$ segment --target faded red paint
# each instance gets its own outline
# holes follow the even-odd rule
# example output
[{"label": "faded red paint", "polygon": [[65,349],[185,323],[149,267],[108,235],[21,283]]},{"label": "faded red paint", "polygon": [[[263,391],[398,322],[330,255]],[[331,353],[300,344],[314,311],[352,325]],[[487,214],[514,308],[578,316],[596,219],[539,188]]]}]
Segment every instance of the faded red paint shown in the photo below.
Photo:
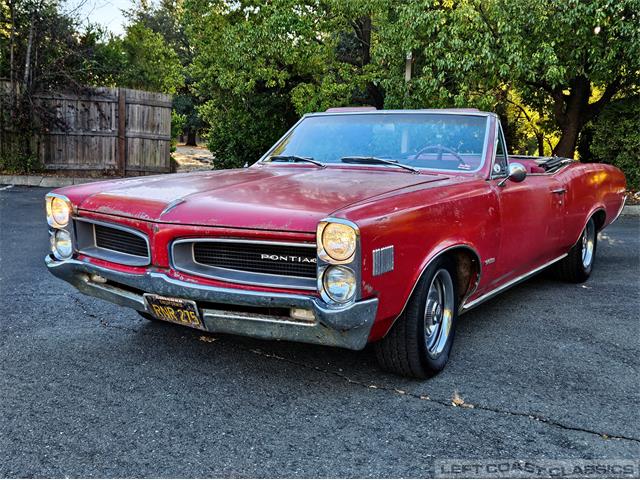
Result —
[{"label": "faded red paint", "polygon": [[[380,300],[377,317],[369,339],[374,341],[384,336],[405,305],[421,273],[430,260],[449,247],[466,246],[478,253],[481,270],[480,280],[471,300],[567,252],[578,239],[588,219],[599,209],[605,213],[603,228],[615,218],[623,203],[625,180],[621,171],[609,165],[573,163],[554,175],[531,174],[521,183],[508,182],[501,188],[490,177],[491,162],[487,161],[481,172],[422,173],[418,174],[376,166],[331,165],[324,169],[304,164],[280,165],[256,165],[248,169],[160,176],[102,182],[60,189],[55,192],[67,195],[82,216],[118,223],[138,229],[149,235],[152,249],[152,268],[188,282],[268,292],[302,293],[294,290],[275,289],[232,284],[178,273],[169,269],[168,245],[175,238],[194,237],[223,237],[314,242],[317,223],[328,215],[354,221],[360,228],[362,249],[362,292],[365,297],[377,296]],[[395,245],[395,269],[375,278],[372,274],[372,249]],[[144,270],[139,267],[126,267],[92,259],[96,265],[134,273]],[[489,138],[493,138],[497,123],[491,116]],[[493,144],[489,141],[487,159],[493,158]],[[563,196],[552,192],[558,189],[567,189]]]}]

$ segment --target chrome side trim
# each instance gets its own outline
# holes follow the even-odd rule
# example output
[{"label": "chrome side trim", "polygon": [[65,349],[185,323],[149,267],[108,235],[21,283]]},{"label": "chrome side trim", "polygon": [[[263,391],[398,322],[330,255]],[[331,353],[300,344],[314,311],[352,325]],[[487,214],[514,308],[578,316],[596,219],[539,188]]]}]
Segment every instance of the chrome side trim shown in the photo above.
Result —
[{"label": "chrome side trim", "polygon": [[393,245],[381,248],[374,249],[372,253],[373,259],[373,275],[377,276],[394,270],[394,246]]},{"label": "chrome side trim", "polygon": [[505,290],[527,279],[551,265],[564,258],[569,254],[566,253],[524,274],[519,276],[470,302],[464,304],[459,313],[464,313],[486,301],[494,297]]},{"label": "chrome side trim", "polygon": [[193,247],[195,243],[233,243],[301,247],[316,248],[315,244],[307,242],[291,242],[269,241],[226,238],[187,238],[174,240],[169,246],[170,265],[178,271],[206,278],[239,284],[280,288],[290,288],[311,291],[316,291],[316,278],[280,275],[227,268],[207,265],[196,262]]},{"label": "chrome side trim", "polygon": [[[73,218],[77,251],[88,256],[120,264],[132,266],[148,266],[151,262],[151,251],[148,237],[142,232],[122,225],[94,220],[81,217],[75,217]],[[95,235],[95,225],[99,225],[114,229],[123,231],[134,235],[144,240],[147,250],[147,256],[144,257],[116,251],[102,247],[97,246]],[[87,227],[80,226],[82,223],[91,225],[90,233],[83,230]]]}]

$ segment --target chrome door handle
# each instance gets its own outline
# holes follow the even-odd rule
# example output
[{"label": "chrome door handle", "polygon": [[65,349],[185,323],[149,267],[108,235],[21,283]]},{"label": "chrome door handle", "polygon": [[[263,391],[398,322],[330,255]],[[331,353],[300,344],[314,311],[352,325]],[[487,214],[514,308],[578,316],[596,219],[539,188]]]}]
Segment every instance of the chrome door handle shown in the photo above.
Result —
[{"label": "chrome door handle", "polygon": [[567,191],[566,190],[565,188],[559,188],[561,189],[556,189],[551,191],[551,193],[558,194],[563,194]]}]

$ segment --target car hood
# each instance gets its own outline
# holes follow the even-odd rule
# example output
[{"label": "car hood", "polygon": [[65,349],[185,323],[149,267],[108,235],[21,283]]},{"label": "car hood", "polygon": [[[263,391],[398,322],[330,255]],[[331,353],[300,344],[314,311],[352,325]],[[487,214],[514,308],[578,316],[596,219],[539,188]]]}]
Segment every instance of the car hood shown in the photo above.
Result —
[{"label": "car hood", "polygon": [[[444,175],[419,174],[385,169],[333,168],[319,169],[312,166],[257,166],[245,169],[202,172],[159,176],[97,183],[75,188],[75,193],[84,198],[76,198],[68,192],[72,201],[77,201],[79,209],[89,211],[156,222],[291,231],[313,232],[321,219],[344,207],[392,191],[444,179]],[[84,188],[84,195],[80,195],[78,188]]]}]

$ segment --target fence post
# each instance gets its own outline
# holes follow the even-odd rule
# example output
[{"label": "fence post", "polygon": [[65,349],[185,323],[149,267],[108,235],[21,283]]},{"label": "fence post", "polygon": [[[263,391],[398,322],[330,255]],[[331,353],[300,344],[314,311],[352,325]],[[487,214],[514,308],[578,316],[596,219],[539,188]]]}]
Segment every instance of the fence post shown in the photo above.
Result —
[{"label": "fence post", "polygon": [[126,174],[126,156],[127,152],[126,143],[126,92],[124,89],[120,88],[118,90],[118,159],[117,166],[120,175],[124,177]]}]

